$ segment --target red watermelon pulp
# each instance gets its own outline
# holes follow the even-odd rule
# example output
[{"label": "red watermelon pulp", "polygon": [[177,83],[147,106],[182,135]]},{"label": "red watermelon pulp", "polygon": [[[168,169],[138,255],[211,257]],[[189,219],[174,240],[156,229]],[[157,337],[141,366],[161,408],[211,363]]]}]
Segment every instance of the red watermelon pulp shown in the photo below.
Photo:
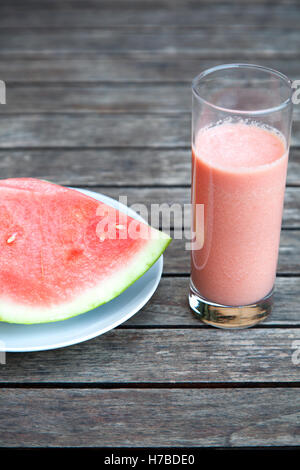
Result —
[{"label": "red watermelon pulp", "polygon": [[170,242],[170,237],[163,233],[131,218],[111,207],[77,191],[44,181],[28,178],[0,180],[0,242],[1,246],[0,269],[0,320],[15,323],[39,323],[63,320],[85,312],[109,301],[121,293],[149,269],[159,257]]}]

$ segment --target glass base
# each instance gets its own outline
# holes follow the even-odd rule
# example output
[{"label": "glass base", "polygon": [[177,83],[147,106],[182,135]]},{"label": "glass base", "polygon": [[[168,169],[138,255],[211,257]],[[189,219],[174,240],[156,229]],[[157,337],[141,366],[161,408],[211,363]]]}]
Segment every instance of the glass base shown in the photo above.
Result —
[{"label": "glass base", "polygon": [[233,307],[235,306],[227,306],[211,302],[199,295],[199,294],[191,282],[190,286],[189,303],[191,308],[204,323],[221,328],[232,329],[245,328],[250,327],[266,319],[266,317],[271,313],[273,302],[273,290],[265,297],[256,303],[248,305]]}]

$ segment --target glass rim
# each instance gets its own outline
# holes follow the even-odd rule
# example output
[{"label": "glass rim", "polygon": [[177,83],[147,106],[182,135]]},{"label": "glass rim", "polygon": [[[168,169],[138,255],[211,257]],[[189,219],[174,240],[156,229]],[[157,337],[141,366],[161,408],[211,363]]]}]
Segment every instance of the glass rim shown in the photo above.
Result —
[{"label": "glass rim", "polygon": [[[228,64],[223,64],[208,68],[196,76],[192,81],[192,90],[195,97],[207,105],[219,111],[226,113],[255,116],[273,113],[283,109],[292,103],[292,97],[293,93],[292,82],[287,76],[276,70],[271,68],[259,65],[246,63],[232,63]],[[202,97],[197,88],[201,80],[214,72],[231,69],[236,69],[239,68],[254,69],[268,73],[276,77],[286,84],[290,91],[288,98],[276,106],[269,108],[264,108],[257,110],[245,110],[231,109],[214,104]]]}]

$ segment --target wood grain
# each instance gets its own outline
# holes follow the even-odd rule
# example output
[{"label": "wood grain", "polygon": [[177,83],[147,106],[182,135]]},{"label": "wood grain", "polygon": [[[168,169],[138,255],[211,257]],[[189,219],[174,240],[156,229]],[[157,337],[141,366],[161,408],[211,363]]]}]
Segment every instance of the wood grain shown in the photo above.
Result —
[{"label": "wood grain", "polygon": [[186,30],[180,30],[171,29],[167,31],[163,28],[159,31],[155,28],[133,27],[127,30],[116,28],[103,29],[93,28],[70,30],[62,29],[57,30],[47,29],[28,29],[19,31],[18,34],[11,34],[10,30],[0,29],[0,39],[2,46],[0,53],[1,57],[33,57],[84,56],[91,54],[128,54],[133,55],[142,52],[149,52],[153,55],[157,54],[170,56],[179,55],[210,59],[222,55],[223,59],[232,59],[241,55],[241,49],[244,60],[254,57],[267,58],[299,58],[300,42],[299,30],[284,28],[255,28],[243,26],[224,30],[224,26],[217,26],[210,32],[204,29]]},{"label": "wood grain", "polygon": [[[94,83],[104,82],[125,83],[132,82],[136,83],[143,82],[157,83],[166,82],[173,83],[184,82],[190,85],[193,77],[208,68],[226,62],[221,52],[213,59],[205,59],[197,57],[191,57],[184,55],[179,56],[161,55],[143,52],[133,55],[129,54],[100,54],[96,54],[92,57],[45,57],[41,59],[37,57],[14,57],[14,61],[7,57],[1,57],[0,69],[1,79],[6,81],[9,93],[10,82],[24,83],[28,84],[50,82],[58,84],[83,82]],[[298,60],[261,57],[253,55],[250,62],[280,70],[294,80],[300,78],[300,64]],[[247,61],[239,53],[231,61]]]},{"label": "wood grain", "polygon": [[[202,328],[202,324],[199,320],[197,316],[193,314],[188,304],[189,277],[163,277],[155,294],[145,307],[137,314],[125,323],[125,327],[190,327]],[[274,299],[274,305],[272,313],[263,324],[270,326],[281,325],[300,326],[299,301],[300,277],[277,277]]]},{"label": "wood grain", "polygon": [[135,115],[119,116],[121,115],[73,114],[63,114],[5,115],[1,114],[0,119],[0,148],[7,147],[15,148],[22,147],[55,147],[59,146],[68,147],[92,147],[96,146],[103,147],[111,146],[118,147],[138,147],[142,146],[161,147],[176,147],[187,144],[189,140],[190,127],[189,116],[181,115],[169,116]]},{"label": "wood grain", "polygon": [[139,83],[135,84],[112,84],[96,85],[91,84],[53,85],[42,86],[36,85],[8,85],[7,102],[5,112],[51,112],[73,113],[88,112],[114,113],[123,112],[157,112],[161,113],[176,112],[189,112],[191,108],[191,87],[187,84],[163,84],[157,85]]},{"label": "wood grain", "polygon": [[[126,147],[133,148],[137,147],[162,148],[190,147],[190,113],[166,115],[136,114],[129,114],[125,117],[119,114],[60,114],[23,114],[0,114],[0,148],[9,148],[13,149],[31,147],[35,148],[44,147],[50,148],[64,147],[68,148],[81,147],[88,148],[95,147]],[[300,146],[300,116],[296,119],[293,126],[292,146]]]},{"label": "wood grain", "polygon": [[[190,188],[176,188],[172,187],[150,188],[116,188],[102,187],[104,188],[93,187],[92,190],[104,194],[117,200],[122,197],[126,198],[128,205],[139,212],[143,217],[143,211],[138,210],[140,204],[146,206],[147,210],[146,216],[149,224],[157,228],[164,228],[164,225],[161,225],[161,217],[157,217],[151,213],[151,207],[162,207],[163,204],[168,204],[171,210],[171,218],[170,216],[171,227],[179,229],[183,227],[190,229],[191,212],[190,201]],[[287,228],[300,229],[300,188],[288,187],[285,193],[285,206],[283,214],[283,228]],[[169,228],[168,221],[166,217],[165,228]],[[176,211],[180,204],[181,209],[179,214]],[[183,209],[184,207],[184,216],[180,216]]]},{"label": "wood grain", "polygon": [[1,366],[0,383],[24,384],[37,383],[84,383],[115,384],[180,383],[227,383],[252,382],[256,383],[299,382],[299,366],[292,364],[292,355],[295,348],[293,341],[300,341],[300,330],[296,328],[260,328],[235,331],[227,331],[201,327],[193,328],[163,329],[159,328],[149,329],[116,329],[90,341],[66,348],[27,354],[21,353],[7,353],[6,365]]},{"label": "wood grain", "polygon": [[[4,113],[44,113],[48,112],[63,113],[111,113],[156,113],[160,114],[177,113],[191,113],[191,85],[183,83],[177,84],[157,84],[141,83],[129,84],[119,83],[98,85],[92,84],[74,84],[70,85],[62,85],[48,84],[44,86],[38,85],[19,84],[9,85],[6,108]],[[294,119],[299,120],[300,116],[300,106],[294,106]]]},{"label": "wood grain", "polygon": [[142,25],[146,27],[153,25],[168,27],[180,26],[185,27],[210,28],[216,25],[233,25],[278,26],[298,27],[299,4],[290,2],[274,2],[269,1],[244,3],[242,9],[238,2],[218,2],[217,7],[211,2],[165,1],[146,1],[115,2],[103,1],[67,2],[26,2],[26,9],[21,2],[1,1],[1,27],[20,28],[37,28],[48,27],[59,28],[97,27],[106,28],[110,25],[114,25],[120,28],[129,27],[133,25]]},{"label": "wood grain", "polygon": [[[145,199],[150,203],[153,199],[156,203],[161,194],[161,202],[168,198],[161,188],[154,189],[153,186],[165,186],[169,187],[181,185],[186,188],[169,189],[175,193],[176,200],[181,199],[185,201],[189,192],[186,186],[190,185],[191,159],[191,152],[189,144],[186,148],[165,149],[167,148],[142,148],[105,148],[87,149],[83,148],[57,149],[38,149],[30,148],[22,150],[10,149],[6,150],[0,149],[0,178],[30,176],[49,180],[63,185],[100,186],[94,190],[106,193],[112,197],[117,198],[122,190],[108,187],[139,186],[148,186],[153,188],[142,189],[140,193],[136,190],[128,188],[122,192],[128,195],[130,203]],[[287,181],[288,185],[300,186],[300,149],[291,148],[290,154]],[[289,197],[298,199],[296,189]],[[293,214],[297,219],[297,213]]]},{"label": "wood grain", "polygon": [[[104,188],[93,187],[92,190],[109,196],[115,199],[122,197],[126,197],[129,205],[134,209],[139,210],[138,204],[142,204],[147,207],[148,215],[148,222],[157,228],[161,226],[156,217],[151,217],[151,205],[154,204],[159,208],[163,204],[168,204],[170,208],[174,207],[174,214],[176,214],[176,205],[181,205],[182,209],[184,204],[184,218],[171,217],[171,227],[181,228],[183,226],[188,229],[190,227],[191,213],[191,209],[189,205],[190,201],[190,188],[176,188],[172,187],[148,188],[116,188],[102,187]],[[285,194],[285,206],[283,214],[283,228],[300,228],[300,188],[288,187]]]},{"label": "wood grain", "polygon": [[[55,390],[0,390],[0,420],[1,446],[14,447],[55,447],[134,446],[213,446],[279,446],[300,444],[299,425],[299,411],[300,401],[298,389],[261,390],[257,389],[243,390],[148,390],[78,390],[74,389],[66,390],[59,389]],[[111,455],[113,449],[107,449],[107,454]]]}]

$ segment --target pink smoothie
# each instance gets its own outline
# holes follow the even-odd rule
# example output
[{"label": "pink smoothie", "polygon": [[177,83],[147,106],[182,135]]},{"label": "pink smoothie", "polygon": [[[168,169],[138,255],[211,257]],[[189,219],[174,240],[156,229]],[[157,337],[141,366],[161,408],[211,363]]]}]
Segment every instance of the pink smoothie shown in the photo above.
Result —
[{"label": "pink smoothie", "polygon": [[284,139],[280,134],[254,124],[239,123],[225,123],[200,130],[195,140],[192,165],[192,204],[204,204],[204,227],[201,226],[194,209],[193,228],[201,244],[203,229],[204,241],[202,248],[192,251],[192,282],[201,295],[212,302],[233,306],[250,304],[260,300],[272,290],[276,273],[288,155]]}]

